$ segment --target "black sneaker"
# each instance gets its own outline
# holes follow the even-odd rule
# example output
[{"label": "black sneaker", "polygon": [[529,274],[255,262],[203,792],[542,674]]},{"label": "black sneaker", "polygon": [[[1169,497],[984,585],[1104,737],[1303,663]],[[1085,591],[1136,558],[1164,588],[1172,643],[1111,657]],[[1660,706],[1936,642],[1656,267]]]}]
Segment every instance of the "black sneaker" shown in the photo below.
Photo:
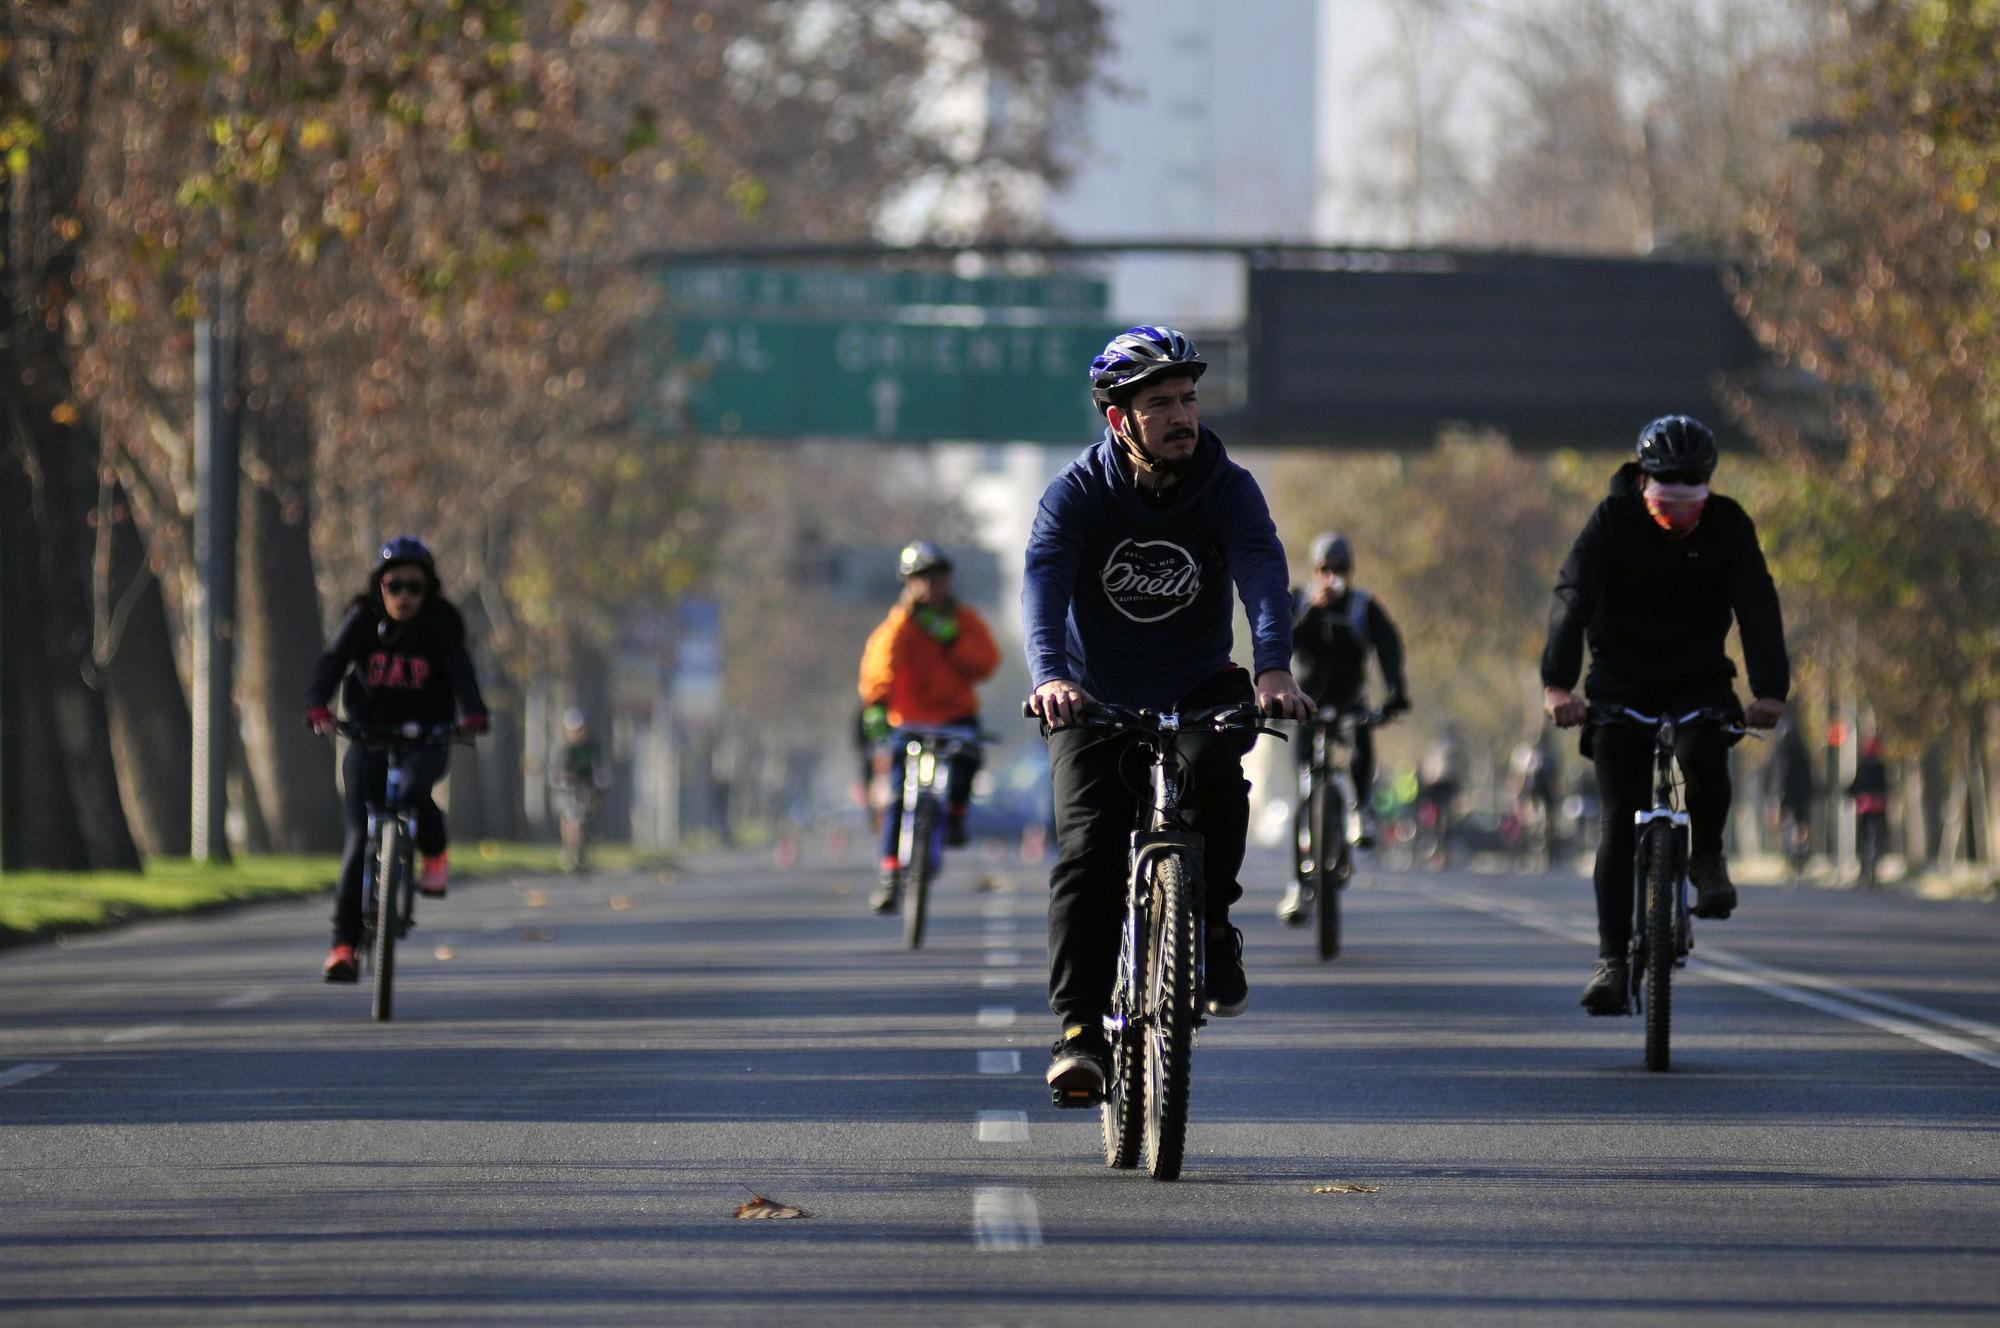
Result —
[{"label": "black sneaker", "polygon": [[1589,1015],[1596,1016],[1616,1016],[1629,1014],[1629,975],[1627,963],[1622,959],[1598,959],[1579,1001]]},{"label": "black sneaker", "polygon": [[1249,996],[1246,976],[1242,960],[1242,932],[1230,925],[1209,927],[1205,979],[1207,1013],[1214,1017],[1225,1018],[1240,1016],[1247,1010]]},{"label": "black sneaker", "polygon": [[1719,920],[1730,917],[1737,902],[1737,893],[1729,878],[1724,858],[1719,854],[1692,855],[1689,861],[1689,877],[1696,890],[1696,900],[1691,910],[1694,917]]},{"label": "black sneaker", "polygon": [[1303,887],[1294,881],[1287,888],[1277,908],[1277,918],[1287,927],[1302,927],[1309,918],[1311,899]]},{"label": "black sneaker", "polygon": [[1054,1105],[1061,1108],[1086,1108],[1098,1105],[1105,1098],[1109,1075],[1110,1047],[1100,1025],[1080,1023],[1068,1026],[1052,1046],[1052,1059],[1045,1078],[1051,1090]]},{"label": "black sneaker", "polygon": [[869,903],[871,910],[879,916],[895,912],[900,902],[900,876],[896,869],[885,867],[882,871],[877,889],[870,896]]}]

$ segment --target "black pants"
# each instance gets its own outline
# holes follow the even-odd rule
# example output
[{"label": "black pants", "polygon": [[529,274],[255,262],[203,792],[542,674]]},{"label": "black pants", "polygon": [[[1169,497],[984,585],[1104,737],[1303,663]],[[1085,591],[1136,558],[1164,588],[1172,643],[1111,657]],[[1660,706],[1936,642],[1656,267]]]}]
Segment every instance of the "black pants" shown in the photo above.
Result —
[{"label": "black pants", "polygon": [[[1354,791],[1356,809],[1366,809],[1372,806],[1372,793],[1375,768],[1372,727],[1358,724],[1353,731],[1349,769]],[[1293,739],[1296,762],[1301,771],[1309,767],[1312,755],[1310,728],[1301,725]]]},{"label": "black pants", "polygon": [[[1624,958],[1630,944],[1635,898],[1636,813],[1654,804],[1653,734],[1632,727],[1607,725],[1595,729],[1591,738],[1601,806],[1601,828],[1594,873],[1601,958]],[[1720,854],[1732,793],[1728,764],[1729,737],[1712,731],[1681,734],[1676,755],[1685,778],[1684,807],[1690,818],[1691,854]],[[1634,703],[1634,708],[1651,711],[1657,708]]]},{"label": "black pants", "polygon": [[[1109,1007],[1123,917],[1129,836],[1143,798],[1149,798],[1142,754],[1125,738],[1085,729],[1062,729],[1048,735],[1058,852],[1049,887],[1050,1007],[1065,1025],[1098,1022]],[[1240,764],[1255,735],[1184,735],[1178,748],[1186,763],[1182,817],[1204,840],[1206,914],[1210,926],[1226,924],[1229,907],[1243,894],[1236,877],[1243,859],[1248,827],[1248,788]],[[1181,701],[1180,709],[1188,711],[1255,699],[1247,673],[1233,668],[1202,684]]]},{"label": "black pants", "polygon": [[[388,760],[355,743],[349,746],[342,765],[345,797],[346,835],[332,924],[334,944],[357,944],[361,935],[362,877],[367,850],[367,802],[385,799]],[[431,789],[445,775],[450,755],[442,750],[423,750],[408,758],[405,767],[410,801],[417,815],[417,849],[428,856],[445,851],[447,840],[444,814],[432,799]]]}]

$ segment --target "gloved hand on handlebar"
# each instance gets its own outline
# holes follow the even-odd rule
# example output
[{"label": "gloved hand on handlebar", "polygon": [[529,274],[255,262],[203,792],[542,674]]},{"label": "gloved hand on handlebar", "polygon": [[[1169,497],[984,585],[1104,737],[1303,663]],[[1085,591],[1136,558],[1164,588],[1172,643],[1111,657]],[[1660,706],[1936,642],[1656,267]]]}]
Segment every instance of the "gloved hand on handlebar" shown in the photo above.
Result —
[{"label": "gloved hand on handlebar", "polygon": [[1381,709],[1382,716],[1386,720],[1392,720],[1408,713],[1412,708],[1411,703],[1405,694],[1397,693],[1386,700]]},{"label": "gloved hand on handlebar", "polygon": [[942,645],[950,646],[958,639],[959,627],[956,613],[950,610],[942,610],[918,603],[911,611],[911,618],[920,629]]},{"label": "gloved hand on handlebar", "polygon": [[335,717],[330,709],[324,706],[316,706],[309,709],[305,718],[307,727],[317,736],[326,736],[334,732],[336,722]]},{"label": "gloved hand on handlebar", "polygon": [[889,736],[890,728],[886,707],[882,702],[865,706],[861,713],[862,731],[869,742],[876,743],[883,741]]},{"label": "gloved hand on handlebar", "polygon": [[490,718],[486,712],[470,712],[465,715],[460,723],[460,729],[469,734],[482,735],[488,732],[490,727]]}]

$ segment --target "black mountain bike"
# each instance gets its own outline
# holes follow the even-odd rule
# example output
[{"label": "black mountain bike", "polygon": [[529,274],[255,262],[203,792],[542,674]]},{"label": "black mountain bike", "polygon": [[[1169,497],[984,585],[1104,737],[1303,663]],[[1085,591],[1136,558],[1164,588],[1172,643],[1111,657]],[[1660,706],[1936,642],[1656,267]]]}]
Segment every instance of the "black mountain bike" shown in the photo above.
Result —
[{"label": "black mountain bike", "polygon": [[1650,1071],[1663,1072],[1670,1069],[1671,971],[1684,965],[1693,947],[1688,881],[1689,819],[1679,805],[1681,782],[1675,763],[1676,743],[1681,732],[1706,730],[1737,736],[1757,736],[1731,712],[1712,708],[1696,709],[1680,715],[1650,715],[1624,706],[1591,706],[1587,722],[1594,725],[1617,724],[1652,732],[1657,783],[1653,807],[1636,813],[1634,922],[1630,947],[1628,1008],[1644,1014],[1646,1064]]},{"label": "black mountain bike", "polygon": [[897,871],[903,940],[913,950],[921,945],[926,923],[928,889],[941,867],[945,846],[945,811],[943,796],[952,760],[992,739],[963,727],[903,727],[890,740],[902,745],[904,753],[901,818],[897,847]]},{"label": "black mountain bike", "polygon": [[378,1022],[392,1019],[395,946],[414,925],[416,817],[408,795],[406,763],[422,750],[447,748],[457,740],[469,745],[454,725],[365,725],[341,721],[335,731],[388,760],[384,799],[367,804],[368,847],[362,870],[362,939],[358,949],[364,963],[372,963],[372,1018]]},{"label": "black mountain bike", "polygon": [[[1185,765],[1177,750],[1180,735],[1187,732],[1284,734],[1266,726],[1253,701],[1183,714],[1095,703],[1086,704],[1074,725],[1126,737],[1148,755],[1149,798],[1141,803],[1130,839],[1125,914],[1110,1012],[1104,1021],[1112,1055],[1106,1093],[1100,1107],[1106,1166],[1123,1170],[1136,1167],[1143,1146],[1147,1172],[1156,1180],[1176,1180],[1181,1172],[1188,1118],[1194,1036],[1204,1020],[1205,924],[1203,842],[1179,817]],[[1088,1106],[1054,1090],[1057,1107]]]},{"label": "black mountain bike", "polygon": [[1352,747],[1358,731],[1385,722],[1381,711],[1348,711],[1322,713],[1301,724],[1301,739],[1311,743],[1309,763],[1301,770],[1300,796],[1294,816],[1294,869],[1300,892],[1300,913],[1286,919],[1289,925],[1301,926],[1314,917],[1318,956],[1323,961],[1338,957],[1342,945],[1340,894],[1353,875],[1354,857],[1348,834],[1349,813],[1358,812],[1350,771]]}]

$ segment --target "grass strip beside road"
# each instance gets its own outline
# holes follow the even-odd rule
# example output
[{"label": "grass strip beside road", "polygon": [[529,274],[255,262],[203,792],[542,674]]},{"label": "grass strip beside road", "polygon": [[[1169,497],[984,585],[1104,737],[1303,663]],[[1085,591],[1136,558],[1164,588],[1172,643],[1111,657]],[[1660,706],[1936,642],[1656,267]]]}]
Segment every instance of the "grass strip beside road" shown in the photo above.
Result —
[{"label": "grass strip beside road", "polygon": [[[331,891],[339,870],[337,857],[325,856],[243,856],[228,864],[198,863],[188,859],[154,859],[140,872],[8,872],[0,875],[0,946],[43,940],[66,934],[100,929],[138,918],[191,913],[241,903],[320,895]],[[514,874],[554,873],[560,869],[560,852],[554,845],[485,842],[453,848],[452,873],[455,881]],[[665,864],[657,855],[643,855],[617,844],[594,849],[595,865],[606,870],[631,870]]]}]

